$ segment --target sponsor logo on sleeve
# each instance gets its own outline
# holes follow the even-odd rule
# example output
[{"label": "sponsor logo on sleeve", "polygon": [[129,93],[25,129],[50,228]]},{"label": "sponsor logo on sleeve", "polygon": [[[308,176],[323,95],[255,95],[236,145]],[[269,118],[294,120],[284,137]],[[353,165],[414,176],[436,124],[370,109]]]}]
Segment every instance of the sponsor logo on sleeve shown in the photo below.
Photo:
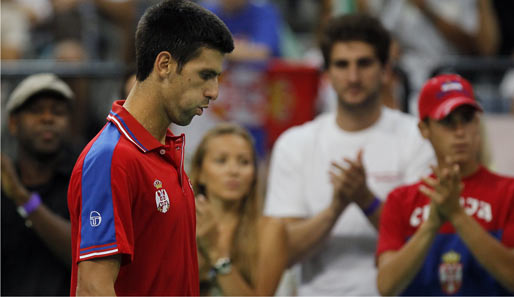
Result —
[{"label": "sponsor logo on sleeve", "polygon": [[96,227],[100,225],[102,221],[102,218],[99,212],[97,211],[92,211],[91,210],[89,220],[90,218],[90,224],[92,227]]}]

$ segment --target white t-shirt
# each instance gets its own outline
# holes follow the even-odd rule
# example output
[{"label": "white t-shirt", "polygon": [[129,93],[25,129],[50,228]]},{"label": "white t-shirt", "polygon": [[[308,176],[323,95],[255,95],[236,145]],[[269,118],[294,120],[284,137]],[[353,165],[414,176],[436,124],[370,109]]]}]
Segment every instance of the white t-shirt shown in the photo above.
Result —
[{"label": "white t-shirt", "polygon": [[[367,183],[371,191],[383,200],[391,190],[400,185],[417,181],[422,176],[429,173],[429,164],[435,164],[434,154],[430,144],[420,136],[415,117],[383,107],[381,116],[374,126],[358,132],[346,132],[337,126],[335,113],[322,114],[312,121],[288,130],[279,137],[272,152],[265,209],[265,214],[278,217],[297,217],[310,218],[329,206],[333,190],[328,174],[331,161],[342,161],[343,157],[355,159],[359,149],[363,148],[363,162],[367,176]],[[358,206],[353,203],[347,207],[338,220],[329,237],[316,254],[302,262],[302,275],[299,295],[379,295],[376,286],[376,272],[374,260],[377,233]]]}]

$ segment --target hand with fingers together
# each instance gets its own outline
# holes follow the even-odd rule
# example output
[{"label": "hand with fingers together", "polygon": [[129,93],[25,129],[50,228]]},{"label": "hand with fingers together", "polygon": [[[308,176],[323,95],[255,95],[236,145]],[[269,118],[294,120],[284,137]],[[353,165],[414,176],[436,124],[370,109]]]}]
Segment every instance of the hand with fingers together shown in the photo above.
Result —
[{"label": "hand with fingers together", "polygon": [[351,202],[355,202],[363,209],[367,208],[373,201],[374,197],[367,185],[366,180],[366,173],[362,161],[362,156],[363,152],[362,149],[358,152],[356,160],[352,160],[348,158],[343,158],[343,163],[331,162],[332,167],[329,173],[332,185],[334,186],[334,192],[333,196],[335,201],[337,201],[342,205],[348,204]]},{"label": "hand with fingers together", "polygon": [[223,229],[218,222],[218,218],[213,214],[211,202],[203,195],[198,195],[196,199],[196,219],[197,223],[196,226],[197,242],[199,250],[202,255],[210,263],[217,260],[219,258],[230,254],[231,238],[231,233]]},{"label": "hand with fingers together", "polygon": [[431,206],[435,206],[439,214],[446,220],[451,220],[454,215],[464,210],[460,204],[460,195],[463,188],[463,185],[461,181],[460,170],[459,165],[454,163],[451,157],[447,157],[443,166],[436,167],[432,167],[435,174],[435,178],[427,177],[422,179],[429,187],[421,185],[420,191],[429,197],[432,202]]},{"label": "hand with fingers together", "polygon": [[196,199],[196,227],[197,241],[199,248],[199,250],[206,259],[209,260],[209,251],[213,251],[213,247],[217,247],[217,242],[219,235],[218,225],[215,219],[211,210],[210,202],[204,197],[206,196],[199,194]]},{"label": "hand with fingers together", "polygon": [[1,181],[2,189],[6,195],[6,197],[11,198],[16,205],[23,205],[29,200],[30,196],[29,192],[22,183],[16,172],[14,165],[9,157],[2,152],[0,159],[1,167]]}]

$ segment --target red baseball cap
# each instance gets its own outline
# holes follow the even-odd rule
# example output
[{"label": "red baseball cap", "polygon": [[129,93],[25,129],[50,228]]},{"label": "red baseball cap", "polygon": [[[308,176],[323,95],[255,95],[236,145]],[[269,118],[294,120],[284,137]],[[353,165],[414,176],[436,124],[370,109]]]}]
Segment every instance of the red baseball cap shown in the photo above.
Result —
[{"label": "red baseball cap", "polygon": [[467,80],[456,74],[443,74],[432,78],[425,83],[421,91],[418,104],[419,116],[421,120],[425,119],[427,117],[437,120],[443,119],[445,117],[458,107],[464,105],[470,105],[479,111],[483,111],[480,105],[476,102],[471,84]]}]

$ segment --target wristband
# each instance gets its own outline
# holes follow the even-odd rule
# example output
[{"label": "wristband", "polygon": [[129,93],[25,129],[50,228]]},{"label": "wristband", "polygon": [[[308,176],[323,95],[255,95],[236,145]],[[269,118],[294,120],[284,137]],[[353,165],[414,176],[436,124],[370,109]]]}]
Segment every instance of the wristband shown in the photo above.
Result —
[{"label": "wristband", "polygon": [[381,204],[381,200],[376,197],[374,197],[374,199],[372,203],[365,209],[363,209],[364,214],[367,216],[369,216],[373,214],[378,208]]},{"label": "wristband", "polygon": [[209,272],[209,279],[213,280],[214,279],[215,279],[217,275],[225,275],[231,272],[232,263],[231,262],[230,258],[226,257],[218,259]]},{"label": "wristband", "polygon": [[30,197],[28,201],[23,205],[22,206],[18,206],[17,211],[21,217],[25,219],[40,206],[41,202],[41,198],[39,194],[37,192],[33,192]]}]

